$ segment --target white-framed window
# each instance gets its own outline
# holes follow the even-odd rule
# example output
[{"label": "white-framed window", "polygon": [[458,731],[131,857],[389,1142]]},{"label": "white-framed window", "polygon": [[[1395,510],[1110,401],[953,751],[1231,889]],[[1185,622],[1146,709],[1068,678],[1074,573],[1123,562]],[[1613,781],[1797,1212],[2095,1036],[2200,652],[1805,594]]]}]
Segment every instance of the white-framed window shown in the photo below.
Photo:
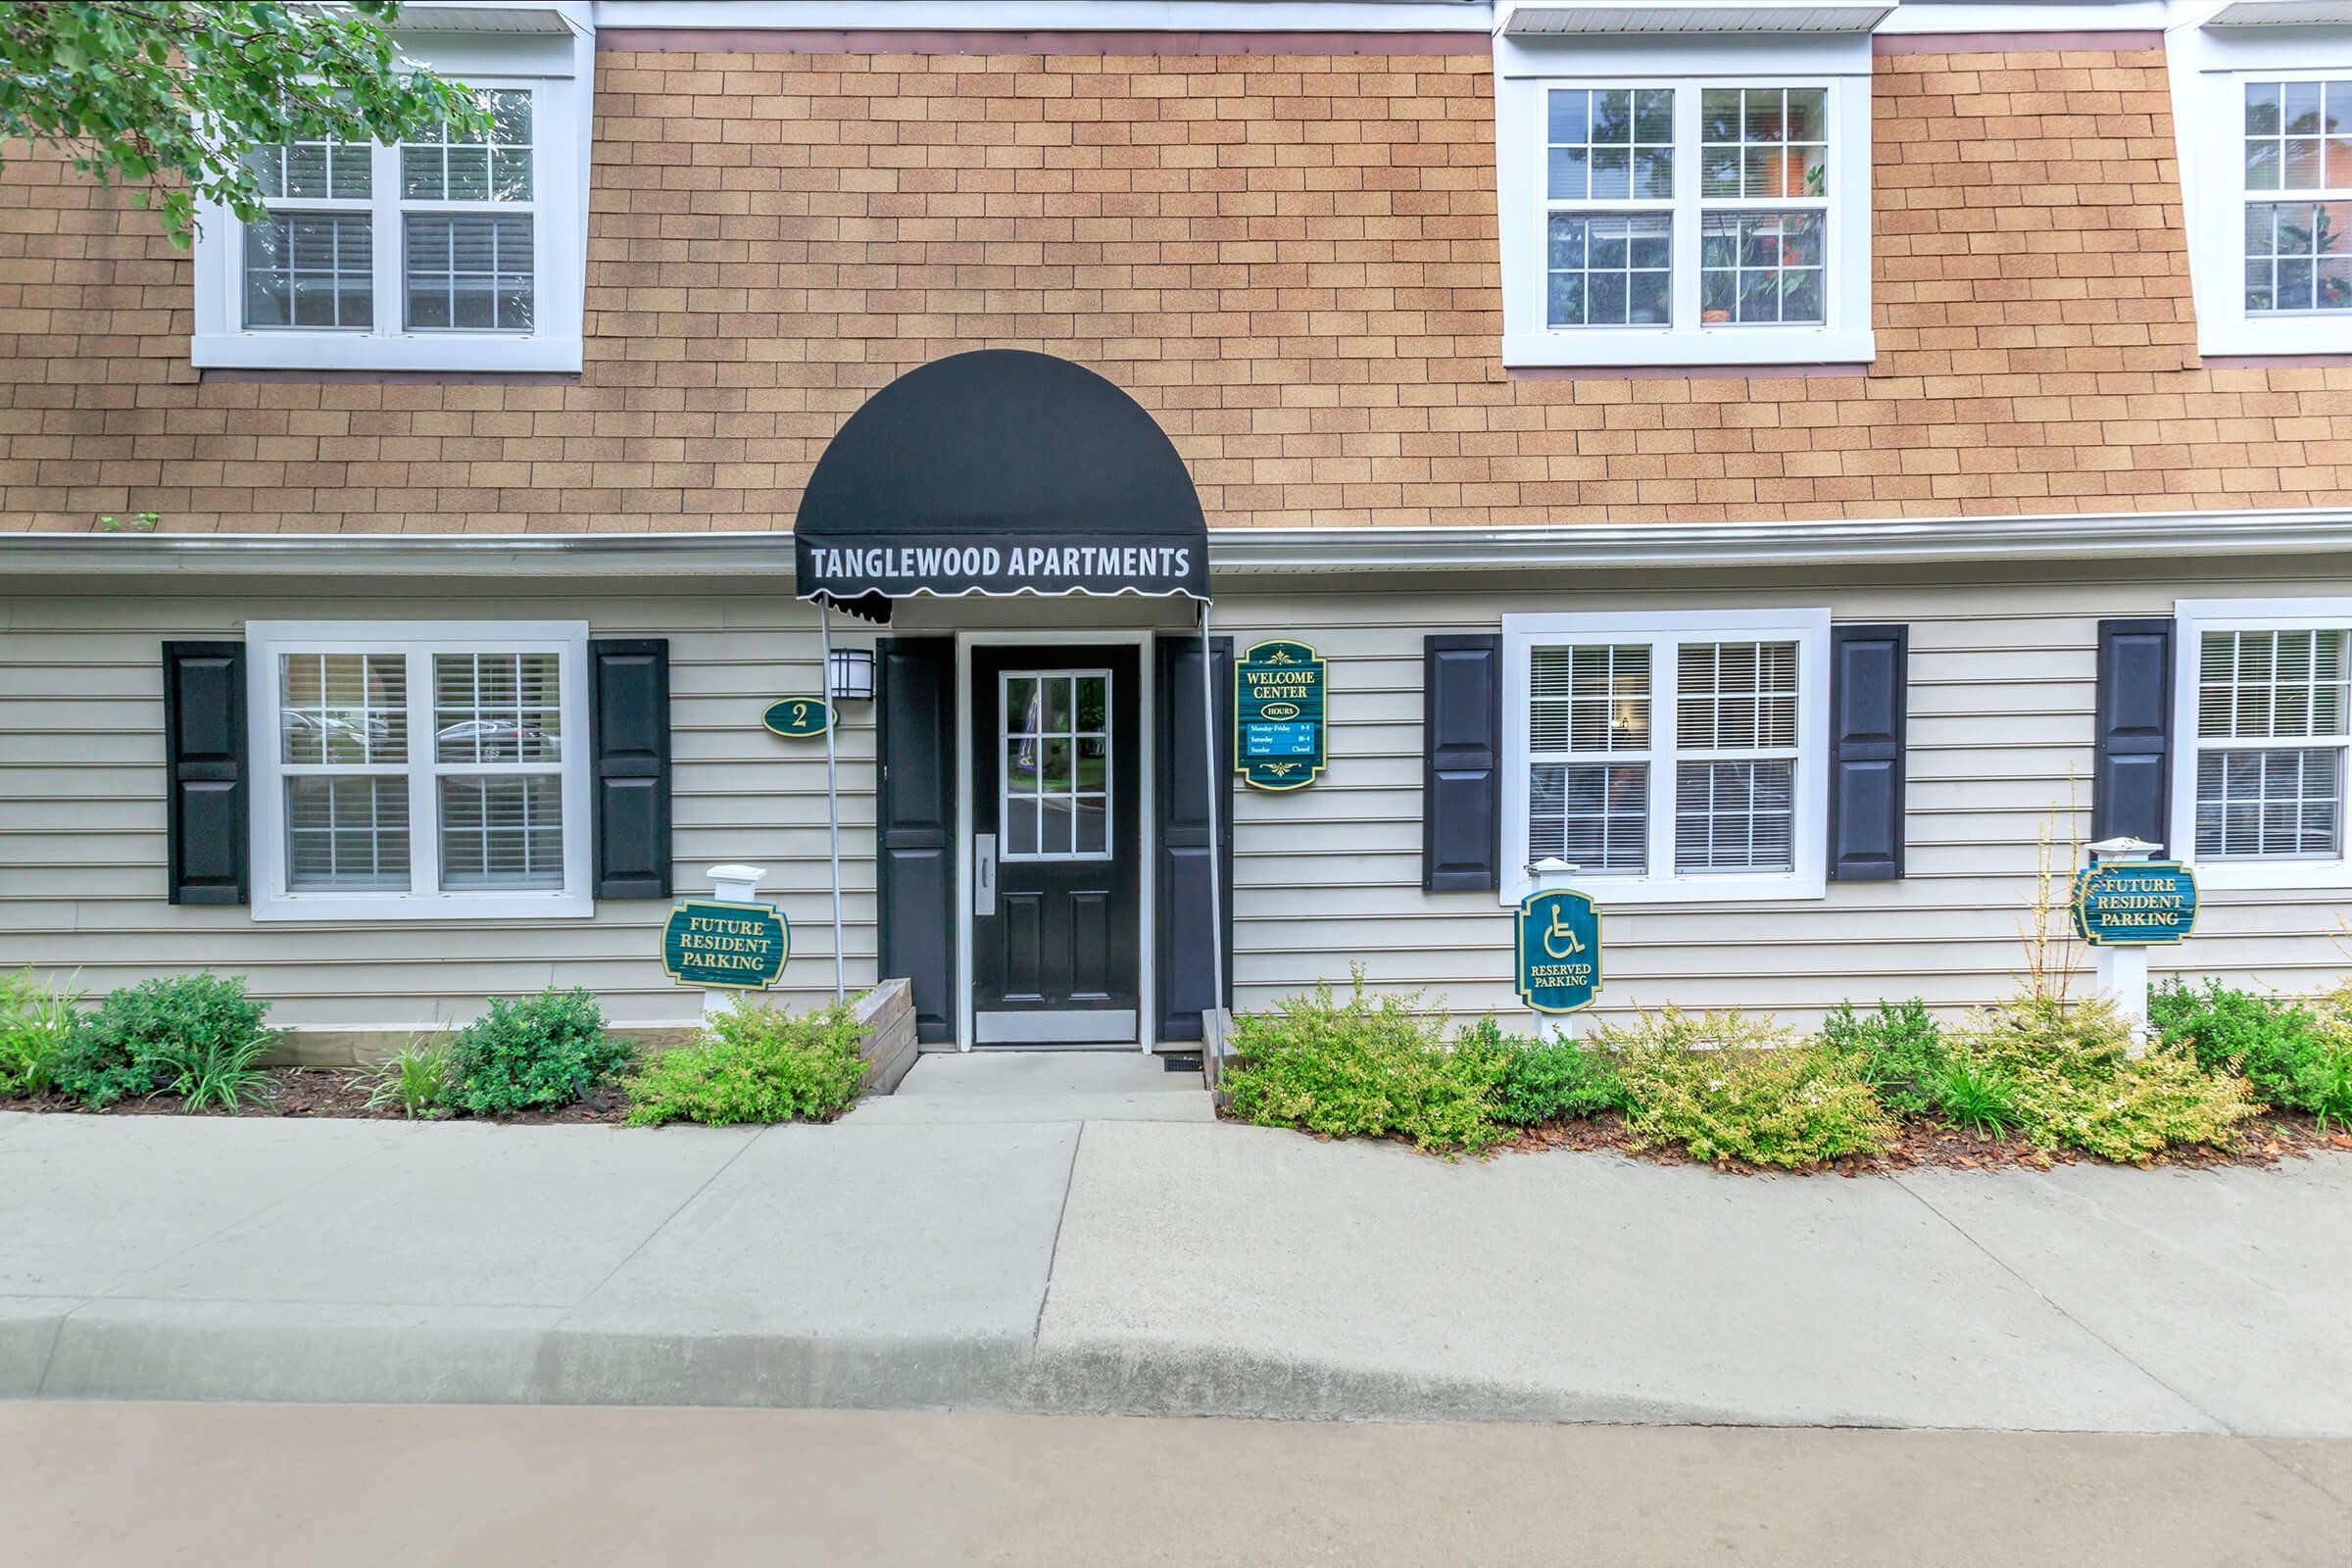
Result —
[{"label": "white-framed window", "polygon": [[428,134],[399,145],[308,143],[251,149],[246,159],[268,195],[269,219],[247,223],[218,205],[200,205],[192,363],[201,368],[483,371],[575,371],[581,368],[589,97],[580,74],[592,38],[482,34],[439,37],[431,64],[478,91],[493,121],[482,135]]},{"label": "white-framed window", "polygon": [[1505,365],[1519,368],[1855,363],[1874,357],[1869,312],[1869,62],[1866,37],[1802,50],[1785,42],[1758,53],[1754,69],[1692,73],[1693,51],[1656,48],[1632,58],[1626,74],[1600,76],[1555,70],[1553,51],[1501,45],[1497,118]]},{"label": "white-framed window", "polygon": [[2214,357],[2352,353],[2352,35],[2261,25],[2206,25],[2168,33],[2167,61],[2171,78],[2199,350]]},{"label": "white-framed window", "polygon": [[586,666],[587,626],[579,622],[252,622],[247,628],[254,917],[258,919],[374,919],[504,916],[572,917],[590,913]]},{"label": "white-framed window", "polygon": [[1000,675],[1000,851],[1003,861],[1104,861],[1112,858],[1111,678],[1107,669],[1006,670]]},{"label": "white-framed window", "polygon": [[2201,882],[2216,887],[2345,886],[2347,879],[2347,755],[2352,739],[2352,599],[2287,601],[2184,601],[2177,604],[2172,853],[2196,865]]},{"label": "white-framed window", "polygon": [[1516,903],[1529,889],[1528,865],[1551,857],[1579,866],[1575,885],[1606,904],[1819,897],[1825,886],[1828,610],[1504,615],[1504,903]]}]

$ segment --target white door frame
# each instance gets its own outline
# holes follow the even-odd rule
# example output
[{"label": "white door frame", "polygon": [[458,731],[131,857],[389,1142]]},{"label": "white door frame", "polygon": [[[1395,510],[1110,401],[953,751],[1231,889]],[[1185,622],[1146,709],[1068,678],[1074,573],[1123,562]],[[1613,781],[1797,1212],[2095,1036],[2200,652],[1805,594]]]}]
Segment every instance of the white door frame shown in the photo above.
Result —
[{"label": "white door frame", "polygon": [[1079,629],[957,631],[955,635],[956,740],[956,939],[958,986],[956,1004],[958,1051],[971,1052],[975,1034],[973,779],[975,761],[969,719],[973,707],[971,653],[977,646],[1031,645],[1132,646],[1139,650],[1138,744],[1137,749],[1139,821],[1138,934],[1139,983],[1137,1049],[1150,1054],[1155,1037],[1154,954],[1153,943],[1155,812],[1153,631],[1150,629]]}]

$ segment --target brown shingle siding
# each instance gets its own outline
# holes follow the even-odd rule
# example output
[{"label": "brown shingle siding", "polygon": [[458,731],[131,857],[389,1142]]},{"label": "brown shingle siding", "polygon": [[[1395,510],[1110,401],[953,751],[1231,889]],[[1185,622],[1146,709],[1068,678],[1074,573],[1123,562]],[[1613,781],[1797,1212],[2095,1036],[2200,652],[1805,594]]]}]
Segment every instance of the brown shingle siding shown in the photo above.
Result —
[{"label": "brown shingle siding", "polygon": [[2352,368],[2198,367],[2162,54],[2076,50],[1877,59],[1873,299],[1880,358],[1866,375],[1507,377],[1500,365],[1491,66],[1482,56],[600,55],[586,306],[587,370],[576,382],[197,377],[187,365],[189,267],[138,213],[38,150],[10,158],[0,209],[0,527],[88,528],[99,512],[160,511],[168,530],[586,531],[783,527],[828,436],[872,389],[912,366],[970,347],[1031,347],[1090,364],[1152,409],[1188,460],[1213,525],[1496,524],[2341,504],[2351,498]]}]

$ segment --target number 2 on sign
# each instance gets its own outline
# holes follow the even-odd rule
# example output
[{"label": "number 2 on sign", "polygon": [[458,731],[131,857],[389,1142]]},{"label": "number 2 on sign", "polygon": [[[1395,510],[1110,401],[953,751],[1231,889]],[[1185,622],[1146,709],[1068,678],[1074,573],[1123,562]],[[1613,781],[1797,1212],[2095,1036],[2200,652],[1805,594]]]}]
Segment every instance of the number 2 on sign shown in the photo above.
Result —
[{"label": "number 2 on sign", "polygon": [[769,706],[763,716],[763,726],[777,735],[794,738],[821,735],[832,726],[833,714],[829,701],[812,697],[781,699]]}]

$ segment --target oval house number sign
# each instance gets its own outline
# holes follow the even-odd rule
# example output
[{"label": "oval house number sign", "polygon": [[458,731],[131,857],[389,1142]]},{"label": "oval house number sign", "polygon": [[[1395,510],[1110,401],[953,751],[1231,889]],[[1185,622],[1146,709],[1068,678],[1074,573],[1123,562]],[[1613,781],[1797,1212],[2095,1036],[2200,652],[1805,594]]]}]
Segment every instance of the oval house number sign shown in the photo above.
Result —
[{"label": "oval house number sign", "polygon": [[833,710],[829,700],[816,697],[787,697],[771,704],[763,715],[763,727],[778,735],[793,739],[823,735],[833,722]]}]

